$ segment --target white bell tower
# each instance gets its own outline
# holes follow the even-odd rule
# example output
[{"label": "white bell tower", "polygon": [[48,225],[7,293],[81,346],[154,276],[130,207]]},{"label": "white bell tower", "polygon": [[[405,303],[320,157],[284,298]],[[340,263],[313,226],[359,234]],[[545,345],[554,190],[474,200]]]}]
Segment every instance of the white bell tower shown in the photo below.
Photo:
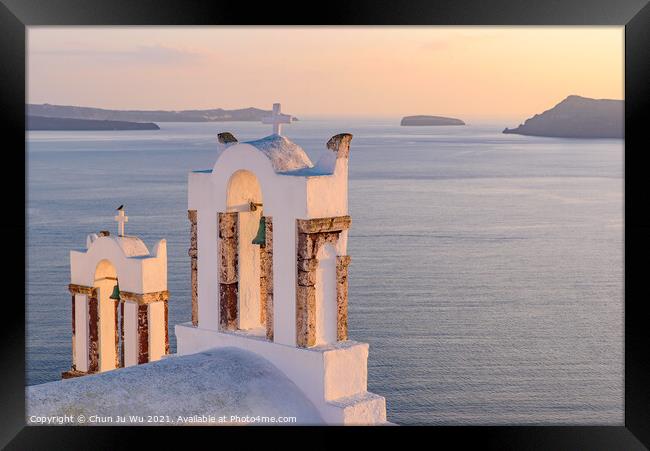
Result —
[{"label": "white bell tower", "polygon": [[324,422],[330,424],[381,424],[386,422],[385,398],[367,391],[368,345],[348,338],[348,267],[351,259],[347,254],[348,229],[351,225],[347,201],[349,149],[352,135],[345,133],[335,135],[326,142],[323,158],[314,165],[303,149],[281,134],[281,124],[290,124],[290,116],[281,113],[280,104],[273,104],[273,114],[262,121],[273,126],[273,135],[241,143],[229,132],[218,134],[220,153],[212,170],[197,170],[189,174],[188,215],[190,222],[190,249],[192,308],[192,321],[175,327],[179,354],[190,354],[218,347],[237,347],[259,354],[284,372],[305,394],[318,409]]},{"label": "white bell tower", "polygon": [[157,360],[169,353],[168,324],[167,259],[166,240],[162,239],[156,243],[151,254],[143,242],[137,237],[124,235],[124,224],[128,219],[121,209],[115,219],[118,223],[118,236],[113,236],[107,231],[88,235],[85,250],[70,250],[71,282],[68,287],[72,297],[72,368],[62,374],[63,378],[76,377]]}]

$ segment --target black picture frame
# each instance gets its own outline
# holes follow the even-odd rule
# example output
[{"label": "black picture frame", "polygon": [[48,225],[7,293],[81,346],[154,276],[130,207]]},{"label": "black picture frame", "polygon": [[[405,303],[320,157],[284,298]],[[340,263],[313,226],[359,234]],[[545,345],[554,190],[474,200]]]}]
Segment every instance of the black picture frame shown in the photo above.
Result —
[{"label": "black picture frame", "polygon": [[[625,26],[625,334],[625,425],[620,427],[556,426],[448,427],[416,428],[426,434],[425,442],[434,445],[450,439],[456,447],[467,445],[498,449],[545,449],[634,450],[650,446],[650,351],[646,345],[648,317],[644,289],[650,244],[650,223],[644,215],[648,191],[645,174],[644,153],[648,151],[643,128],[648,122],[650,47],[650,7],[647,0],[577,0],[409,1],[357,1],[333,0],[322,3],[288,1],[262,4],[213,0],[118,0],[106,1],[72,0],[0,0],[0,95],[4,149],[3,200],[6,212],[19,211],[27,193],[21,198],[16,187],[22,177],[26,184],[25,145],[25,98],[26,27],[37,25],[456,25],[616,25]],[[0,444],[8,449],[120,449],[129,447],[137,437],[152,436],[165,440],[172,434],[209,435],[225,447],[224,432],[249,441],[252,434],[249,428],[186,428],[94,427],[26,427],[24,418],[25,334],[25,293],[20,294],[20,280],[26,281],[20,262],[25,263],[26,217],[6,221],[0,226],[11,260],[3,272],[3,287],[12,293],[3,298],[0,331],[2,355],[0,394]],[[387,428],[307,428],[309,442],[298,442],[295,438],[288,442],[308,448],[326,446],[328,442],[337,447],[353,433],[380,440],[415,430],[409,427]],[[277,427],[254,428],[269,443],[280,443]],[[190,445],[201,443],[193,438]]]}]

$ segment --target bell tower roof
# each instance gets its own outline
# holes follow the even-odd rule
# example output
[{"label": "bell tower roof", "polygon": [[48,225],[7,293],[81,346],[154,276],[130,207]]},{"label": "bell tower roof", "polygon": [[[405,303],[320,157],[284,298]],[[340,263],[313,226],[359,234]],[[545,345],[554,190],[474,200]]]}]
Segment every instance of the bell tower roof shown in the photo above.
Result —
[{"label": "bell tower roof", "polygon": [[138,257],[149,256],[150,253],[145,244],[139,237],[133,236],[123,236],[117,237],[111,236],[112,239],[115,240],[122,250],[127,257]]},{"label": "bell tower roof", "polygon": [[245,143],[254,147],[266,155],[270,160],[274,170],[277,172],[285,172],[314,167],[314,165],[302,147],[293,142],[284,136],[273,134],[263,138]]}]

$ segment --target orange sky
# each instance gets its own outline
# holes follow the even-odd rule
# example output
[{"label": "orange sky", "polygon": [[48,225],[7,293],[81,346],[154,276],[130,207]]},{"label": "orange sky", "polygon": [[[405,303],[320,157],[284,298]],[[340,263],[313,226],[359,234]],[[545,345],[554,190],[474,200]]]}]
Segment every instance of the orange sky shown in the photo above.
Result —
[{"label": "orange sky", "polygon": [[501,120],[519,121],[553,106],[571,93],[588,97],[622,99],[624,94],[624,27],[454,27],[28,27],[28,103],[48,103],[126,109],[238,108],[252,106],[269,109],[273,102],[280,101],[285,112],[299,116],[400,116],[414,114],[448,115],[470,121]]}]

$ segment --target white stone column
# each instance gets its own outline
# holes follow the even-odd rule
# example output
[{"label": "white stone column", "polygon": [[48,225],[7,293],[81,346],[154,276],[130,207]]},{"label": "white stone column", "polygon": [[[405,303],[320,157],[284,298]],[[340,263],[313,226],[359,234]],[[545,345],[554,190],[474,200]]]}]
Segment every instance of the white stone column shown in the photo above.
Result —
[{"label": "white stone column", "polygon": [[149,361],[154,361],[159,359],[166,354],[166,331],[167,323],[165,319],[165,307],[166,301],[159,301],[149,304]]},{"label": "white stone column", "polygon": [[136,302],[128,301],[124,301],[124,366],[126,367],[138,364],[138,349],[137,322],[138,318],[137,311],[138,306]]},{"label": "white stone column", "polygon": [[315,272],[316,278],[315,282],[316,320],[316,344],[322,344],[335,343],[337,340],[337,312],[336,273],[337,267],[336,250],[334,245],[327,243],[321,247],[316,257],[318,261],[318,267]]},{"label": "white stone column", "polygon": [[261,272],[260,259],[260,246],[252,243],[258,231],[262,210],[248,212],[238,212],[238,219],[238,267],[238,328],[244,330],[261,328],[260,315],[261,300],[260,281]]},{"label": "white stone column", "polygon": [[74,353],[75,353],[73,361],[77,371],[86,372],[88,371],[88,310],[87,295],[83,294],[74,294],[75,304],[75,340]]},{"label": "white stone column", "polygon": [[115,369],[117,366],[116,344],[115,342],[117,334],[116,325],[116,317],[115,300],[109,298],[116,281],[109,279],[106,283],[100,282],[98,306],[99,316],[99,372]]},{"label": "white stone column", "polygon": [[198,210],[197,221],[197,234],[198,246],[202,250],[197,254],[198,302],[198,326],[203,329],[219,330],[219,282],[218,278],[219,258],[218,250],[219,244],[217,220],[218,213],[204,214]]},{"label": "white stone column", "polygon": [[273,292],[274,296],[273,309],[274,335],[274,342],[290,346],[296,346],[296,314],[295,310],[296,288],[295,282],[296,278],[296,227],[295,218],[286,216],[276,215],[273,219]]}]

